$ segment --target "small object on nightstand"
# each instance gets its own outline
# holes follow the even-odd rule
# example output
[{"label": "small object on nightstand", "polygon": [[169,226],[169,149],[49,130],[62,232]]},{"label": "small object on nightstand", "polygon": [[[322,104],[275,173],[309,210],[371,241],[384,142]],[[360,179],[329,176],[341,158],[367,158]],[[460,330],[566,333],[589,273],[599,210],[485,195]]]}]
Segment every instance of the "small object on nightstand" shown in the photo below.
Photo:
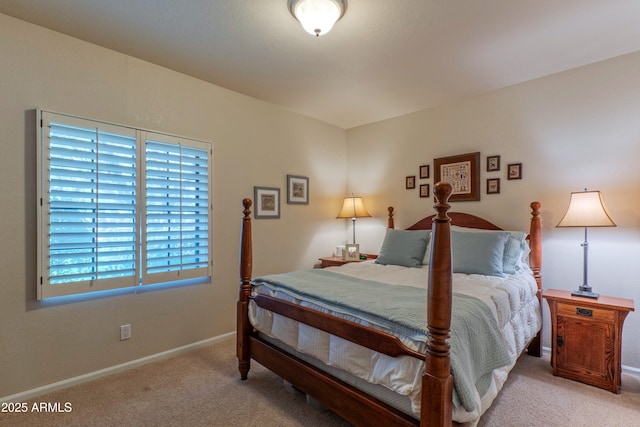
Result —
[{"label": "small object on nightstand", "polygon": [[345,251],[343,255],[344,260],[347,261],[356,261],[360,259],[359,254],[360,256],[359,245],[360,244],[346,244],[345,247]]},{"label": "small object on nightstand", "polygon": [[549,289],[542,294],[549,304],[552,326],[551,342],[552,346],[551,361],[554,375],[571,379],[605,389],[614,393],[619,393],[621,385],[621,364],[622,332],[624,320],[630,311],[634,311],[634,302],[629,299],[601,296],[597,299],[572,296],[570,291]]}]

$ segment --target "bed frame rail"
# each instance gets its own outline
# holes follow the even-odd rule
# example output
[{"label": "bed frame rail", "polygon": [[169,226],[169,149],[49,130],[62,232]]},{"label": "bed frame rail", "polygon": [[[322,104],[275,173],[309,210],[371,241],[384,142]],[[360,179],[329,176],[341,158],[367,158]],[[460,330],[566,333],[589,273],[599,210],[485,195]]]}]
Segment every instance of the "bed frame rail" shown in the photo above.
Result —
[{"label": "bed frame rail", "polygon": [[350,385],[322,371],[256,336],[250,337],[251,356],[254,360],[295,386],[295,388],[315,399],[356,426],[374,426],[415,427],[420,425],[418,420],[361,391]]},{"label": "bed frame rail", "polygon": [[405,346],[398,337],[359,324],[348,320],[334,317],[334,316],[265,295],[257,295],[250,298],[255,301],[257,305],[272,312],[280,314],[290,319],[298,321],[349,341],[357,343],[375,351],[394,357],[405,355],[425,360],[426,356]]}]

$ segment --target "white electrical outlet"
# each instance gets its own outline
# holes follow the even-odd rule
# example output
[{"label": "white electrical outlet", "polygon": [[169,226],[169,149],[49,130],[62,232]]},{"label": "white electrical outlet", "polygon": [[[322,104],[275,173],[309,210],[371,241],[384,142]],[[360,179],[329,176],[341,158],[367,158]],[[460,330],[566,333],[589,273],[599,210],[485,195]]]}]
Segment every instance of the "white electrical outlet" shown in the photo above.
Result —
[{"label": "white electrical outlet", "polygon": [[126,340],[131,338],[131,327],[130,323],[125,325],[121,325],[120,328],[120,340]]}]

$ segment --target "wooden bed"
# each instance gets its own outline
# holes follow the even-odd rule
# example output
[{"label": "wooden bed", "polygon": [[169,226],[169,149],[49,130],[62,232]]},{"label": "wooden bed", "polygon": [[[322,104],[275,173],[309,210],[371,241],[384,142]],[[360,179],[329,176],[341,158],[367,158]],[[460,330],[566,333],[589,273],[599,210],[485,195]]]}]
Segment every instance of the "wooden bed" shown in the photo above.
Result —
[{"label": "wooden bed", "polygon": [[[497,226],[472,215],[460,213],[448,213],[451,187],[448,183],[438,183],[434,188],[436,214],[425,218],[412,226],[407,230],[432,229],[431,258],[428,276],[427,323],[429,338],[426,343],[426,355],[407,349],[395,336],[304,307],[263,295],[252,295],[252,269],[251,200],[245,198],[242,224],[240,262],[240,289],[237,307],[237,348],[238,366],[242,381],[247,379],[251,358],[266,367],[303,392],[313,397],[354,425],[433,426],[452,426],[452,400],[453,382],[450,370],[450,356],[449,337],[451,321],[452,281],[451,225],[492,230],[501,230]],[[267,341],[254,331],[249,321],[249,300],[254,300],[258,306],[392,357],[407,355],[424,360],[421,407],[419,420],[318,369]],[[533,201],[529,237],[529,263],[538,287],[537,298],[541,297],[541,232],[539,218],[540,203]],[[541,353],[540,332],[528,345],[527,354],[539,357]],[[393,228],[393,209],[389,208],[388,227]]]}]

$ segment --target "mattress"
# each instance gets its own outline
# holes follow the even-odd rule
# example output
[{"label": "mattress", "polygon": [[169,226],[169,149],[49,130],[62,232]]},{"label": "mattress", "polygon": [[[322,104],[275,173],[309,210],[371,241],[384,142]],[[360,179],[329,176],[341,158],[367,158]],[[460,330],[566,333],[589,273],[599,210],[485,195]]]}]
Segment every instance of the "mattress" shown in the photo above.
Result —
[{"label": "mattress", "polygon": [[[260,308],[252,302],[249,309],[249,317],[252,324],[260,333],[296,352],[315,365],[332,373],[343,373],[354,378],[353,382],[371,384],[377,390],[382,389],[398,395],[396,407],[418,418],[420,411],[421,375],[425,363],[409,356],[393,358]],[[541,327],[540,307],[536,296],[537,285],[529,269],[520,273],[503,277],[460,274],[453,274],[453,294],[467,295],[483,302],[495,321],[508,355],[508,361],[498,368],[493,369],[486,385],[474,397],[473,405],[462,405],[454,399],[453,419],[458,422],[473,425],[490,405],[502,387],[517,358]],[[428,281],[428,268],[411,268],[394,265],[383,265],[372,262],[362,262],[324,269],[331,272],[356,279],[379,282],[392,286],[426,288]],[[253,292],[269,295],[373,327],[378,325],[357,318],[329,306],[315,304],[285,291],[273,289],[266,284],[254,285]],[[425,352],[426,342],[408,336],[398,335],[402,342],[410,348],[421,352]]]}]

